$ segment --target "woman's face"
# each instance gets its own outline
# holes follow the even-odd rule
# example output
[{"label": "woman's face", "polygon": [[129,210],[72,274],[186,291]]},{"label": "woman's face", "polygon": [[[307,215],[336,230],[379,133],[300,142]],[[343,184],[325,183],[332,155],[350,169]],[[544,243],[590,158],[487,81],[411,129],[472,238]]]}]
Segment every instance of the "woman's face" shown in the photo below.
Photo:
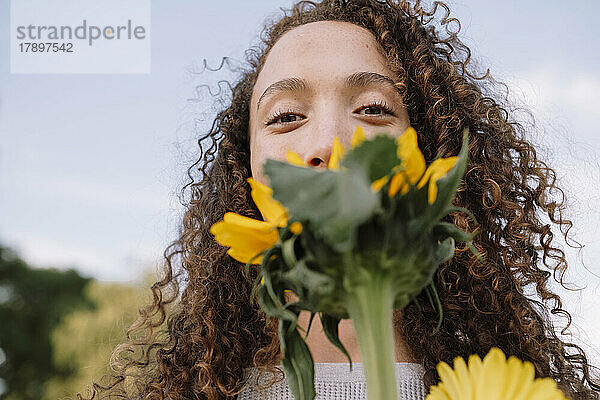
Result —
[{"label": "woman's face", "polygon": [[380,47],[372,33],[365,29],[351,23],[332,21],[320,21],[299,26],[286,33],[275,43],[267,57],[253,89],[250,105],[250,144],[252,176],[260,182],[269,185],[268,178],[263,174],[262,167],[267,158],[286,161],[286,150],[291,150],[299,154],[307,164],[316,168],[326,168],[331,152],[334,137],[338,136],[345,148],[349,150],[352,135],[357,125],[361,125],[367,138],[380,133],[386,133],[394,137],[401,135],[410,125],[409,118],[398,91],[393,84],[398,79],[387,66],[385,57],[378,51]]}]

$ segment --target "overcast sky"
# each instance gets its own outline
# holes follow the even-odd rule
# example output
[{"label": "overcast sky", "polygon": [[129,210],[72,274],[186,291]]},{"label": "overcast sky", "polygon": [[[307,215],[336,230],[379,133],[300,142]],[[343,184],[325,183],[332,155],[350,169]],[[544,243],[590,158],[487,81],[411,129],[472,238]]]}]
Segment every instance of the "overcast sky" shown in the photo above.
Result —
[{"label": "overcast sky", "polygon": [[[74,267],[83,274],[107,281],[129,281],[138,278],[142,269],[155,262],[174,235],[182,211],[177,196],[185,181],[187,167],[197,155],[195,119],[205,119],[199,130],[207,129],[211,118],[210,102],[189,102],[195,97],[207,98],[206,92],[196,92],[197,85],[208,84],[216,90],[218,80],[236,78],[225,71],[190,74],[189,69],[201,70],[204,58],[213,68],[226,56],[242,62],[245,49],[255,41],[265,19],[280,15],[279,8],[292,3],[284,1],[153,1],[151,32],[152,60],[150,74],[131,75],[123,74],[9,74],[9,0],[0,3],[0,195],[0,243],[13,247],[28,261],[39,266]],[[462,36],[479,65],[490,68],[493,77],[510,85],[512,99],[531,109],[541,130],[533,139],[539,146],[541,155],[557,171],[559,182],[566,191],[570,217],[574,220],[573,238],[586,246],[580,253],[568,249],[570,269],[565,278],[574,287],[588,287],[583,291],[564,294],[568,309],[576,316],[572,331],[587,348],[600,349],[600,232],[600,177],[598,124],[600,120],[600,58],[598,41],[600,2],[594,0],[573,2],[567,7],[563,1],[450,1],[452,13],[462,22]],[[600,365],[600,352],[592,350],[593,359]]]}]

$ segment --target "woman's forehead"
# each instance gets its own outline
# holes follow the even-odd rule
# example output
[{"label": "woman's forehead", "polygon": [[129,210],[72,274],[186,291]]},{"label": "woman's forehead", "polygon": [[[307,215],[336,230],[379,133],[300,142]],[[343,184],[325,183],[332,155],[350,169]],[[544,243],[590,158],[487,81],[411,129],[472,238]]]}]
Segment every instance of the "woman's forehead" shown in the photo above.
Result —
[{"label": "woman's forehead", "polygon": [[358,72],[370,72],[394,78],[392,73],[387,66],[387,61],[383,54],[380,46],[371,32],[364,28],[347,22],[331,21],[320,21],[299,26],[287,32],[278,40],[270,51],[267,57],[255,84],[252,96],[252,103],[254,107],[266,89],[274,83],[283,80],[293,78],[307,81],[325,89],[329,85],[344,85],[349,76]]}]

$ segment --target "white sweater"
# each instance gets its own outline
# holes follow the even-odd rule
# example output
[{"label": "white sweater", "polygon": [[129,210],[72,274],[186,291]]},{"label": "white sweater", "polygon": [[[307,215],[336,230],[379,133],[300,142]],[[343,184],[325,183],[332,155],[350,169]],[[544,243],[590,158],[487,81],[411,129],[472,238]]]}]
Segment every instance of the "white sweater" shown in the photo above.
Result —
[{"label": "white sweater", "polygon": [[[316,400],[367,400],[366,382],[362,362],[353,362],[351,372],[349,363],[315,363],[315,380]],[[257,382],[264,387],[272,378],[272,374],[264,373],[259,376],[257,369],[252,368],[244,370],[248,379],[246,388],[238,396],[238,400],[295,400],[285,379],[278,381],[266,390],[261,390],[255,386]],[[426,391],[422,379],[424,371],[421,365],[413,363],[405,363],[395,362],[398,393],[398,400],[424,400]],[[284,371],[280,364],[279,368]]]}]

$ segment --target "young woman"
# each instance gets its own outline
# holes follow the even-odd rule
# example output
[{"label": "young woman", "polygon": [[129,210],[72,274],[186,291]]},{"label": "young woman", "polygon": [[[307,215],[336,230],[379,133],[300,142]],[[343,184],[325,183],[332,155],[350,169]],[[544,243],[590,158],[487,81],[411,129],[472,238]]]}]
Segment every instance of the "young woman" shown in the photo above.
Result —
[{"label": "young woman", "polygon": [[[472,211],[480,225],[474,244],[485,259],[480,263],[466,248],[457,248],[455,258],[441,266],[434,279],[444,309],[443,327],[436,331],[437,313],[429,306],[425,296],[395,314],[396,362],[422,374],[411,398],[422,398],[425,389],[439,380],[434,366],[441,361],[451,362],[456,356],[484,355],[494,346],[534,365],[538,377],[552,377],[570,399],[599,399],[600,387],[581,348],[558,337],[549,319],[549,312],[570,316],[562,307],[560,296],[548,289],[548,280],[565,272],[565,254],[552,243],[551,227],[538,218],[542,212],[560,227],[572,225],[561,216],[562,205],[548,197],[554,186],[554,171],[536,156],[535,148],[524,138],[524,130],[486,90],[492,81],[488,74],[478,77],[469,64],[470,52],[452,32],[446,36],[429,26],[438,8],[448,9],[438,1],[429,12],[407,1],[325,0],[320,3],[298,2],[285,17],[266,29],[262,46],[248,57],[250,67],[233,87],[231,104],[217,115],[211,130],[199,140],[202,155],[189,171],[199,167],[202,178],[187,185],[192,195],[178,238],[166,251],[165,278],[153,285],[154,303],[141,310],[139,320],[129,329],[127,341],[114,352],[115,375],[105,386],[94,385],[99,399],[108,394],[138,399],[220,399],[253,396],[246,371],[269,371],[281,383],[283,379],[276,318],[268,322],[252,295],[246,278],[256,279],[258,269],[245,276],[243,265],[231,258],[208,231],[228,211],[260,219],[246,180],[250,176],[268,185],[261,168],[267,158],[284,160],[287,148],[296,152],[313,168],[326,168],[334,136],[338,136],[347,149],[355,126],[362,126],[367,137],[382,132],[398,137],[411,125],[418,131],[418,141],[428,163],[435,158],[456,155],[461,144],[461,131],[470,128],[469,166],[454,203]],[[316,363],[338,363],[348,368],[345,357],[326,339],[316,318],[306,341]],[[340,323],[340,338],[354,361],[361,362],[351,320]],[[463,230],[473,231],[476,227],[466,215],[455,213],[452,221]],[[524,288],[535,288],[536,297],[525,296]],[[306,329],[308,316],[300,314],[300,326]],[[446,15],[443,22],[453,21]]]}]

